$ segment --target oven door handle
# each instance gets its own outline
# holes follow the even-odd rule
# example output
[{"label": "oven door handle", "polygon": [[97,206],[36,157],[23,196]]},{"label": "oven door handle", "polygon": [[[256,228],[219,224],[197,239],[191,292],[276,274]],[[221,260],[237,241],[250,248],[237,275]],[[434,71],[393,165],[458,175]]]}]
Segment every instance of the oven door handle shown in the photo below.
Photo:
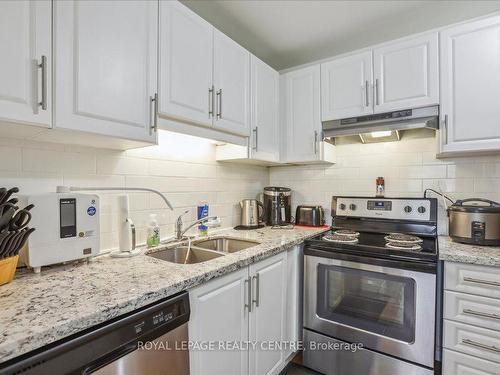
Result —
[{"label": "oven door handle", "polygon": [[436,263],[434,262],[413,261],[409,259],[391,259],[370,257],[348,253],[334,252],[311,246],[306,246],[304,249],[304,255],[324,259],[326,263],[328,260],[347,261],[351,262],[396,269],[402,269],[417,272],[436,274]]}]

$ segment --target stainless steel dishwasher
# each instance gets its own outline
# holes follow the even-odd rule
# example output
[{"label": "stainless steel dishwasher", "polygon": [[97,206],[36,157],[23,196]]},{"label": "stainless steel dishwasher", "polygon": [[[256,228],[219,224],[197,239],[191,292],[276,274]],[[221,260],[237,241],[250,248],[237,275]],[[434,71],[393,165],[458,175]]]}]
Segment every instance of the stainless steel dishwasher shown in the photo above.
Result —
[{"label": "stainless steel dishwasher", "polygon": [[187,349],[188,331],[187,327],[190,314],[189,299],[187,291],[180,294],[119,317],[95,327],[4,363],[0,365],[0,375],[22,374],[51,375],[56,374],[133,375],[143,374],[152,375],[189,375],[189,353]]}]

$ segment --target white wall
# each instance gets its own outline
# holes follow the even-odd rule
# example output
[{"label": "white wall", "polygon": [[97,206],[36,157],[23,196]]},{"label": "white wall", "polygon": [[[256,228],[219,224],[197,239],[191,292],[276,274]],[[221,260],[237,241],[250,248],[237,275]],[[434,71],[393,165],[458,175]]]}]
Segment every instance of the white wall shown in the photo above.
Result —
[{"label": "white wall", "polygon": [[[157,213],[161,228],[162,237],[173,234],[175,217],[186,209],[191,212],[183,219],[187,223],[196,218],[196,205],[201,200],[209,202],[211,215],[221,215],[223,227],[239,225],[239,200],[243,198],[255,198],[268,183],[268,171],[265,167],[245,166],[215,162],[215,145],[209,140],[160,131],[159,146],[155,146],[126,151],[112,151],[57,144],[26,141],[0,138],[0,187],[18,186],[24,194],[54,192],[57,185],[84,186],[120,186],[153,188],[165,193],[175,207],[175,212],[166,209],[163,201],[155,194],[141,193],[129,194],[133,219],[138,229],[138,239],[140,243],[145,241],[145,228],[150,213]],[[117,193],[98,193],[101,198],[101,228],[102,234],[101,249],[109,249],[118,246],[116,217],[117,207]]]},{"label": "white wall", "polygon": [[[132,217],[138,228],[138,242],[145,242],[145,227],[150,213],[157,213],[163,237],[173,234],[175,217],[186,209],[190,211],[184,222],[195,220],[197,202],[204,200],[210,204],[210,214],[221,215],[224,227],[239,225],[239,199],[254,198],[268,185],[288,186],[293,189],[292,201],[294,208],[299,204],[321,204],[326,210],[327,217],[330,222],[330,200],[332,195],[374,195],[376,176],[386,177],[387,196],[421,196],[426,187],[441,188],[455,198],[484,197],[500,201],[500,156],[487,156],[436,160],[435,155],[435,140],[416,131],[405,135],[400,142],[365,145],[341,142],[337,146],[338,164],[331,166],[291,166],[270,168],[215,162],[215,146],[211,141],[167,132],[160,132],[160,145],[122,152],[56,144],[0,138],[0,186],[18,186],[24,194],[55,191],[56,185],[149,187],[165,192],[175,207],[175,212],[170,212],[156,195],[144,193],[130,193]],[[101,197],[102,249],[117,247],[116,194],[99,193]],[[441,209],[440,232],[447,231],[444,210]]]},{"label": "white wall", "polygon": [[[422,197],[425,188],[441,189],[453,198],[481,197],[500,201],[500,155],[492,156],[445,159],[435,159],[436,146],[434,138],[424,131],[414,131],[404,134],[401,141],[375,144],[367,144],[339,142],[337,146],[337,164],[330,166],[302,166],[274,167],[270,169],[270,185],[285,186],[292,188],[293,213],[297,204],[321,204],[326,210],[326,216],[330,225],[330,202],[332,195],[374,196],[376,176],[384,176],[386,184],[386,196],[405,197]],[[447,222],[445,213],[440,199],[440,217],[439,228],[441,233],[447,233]]]}]

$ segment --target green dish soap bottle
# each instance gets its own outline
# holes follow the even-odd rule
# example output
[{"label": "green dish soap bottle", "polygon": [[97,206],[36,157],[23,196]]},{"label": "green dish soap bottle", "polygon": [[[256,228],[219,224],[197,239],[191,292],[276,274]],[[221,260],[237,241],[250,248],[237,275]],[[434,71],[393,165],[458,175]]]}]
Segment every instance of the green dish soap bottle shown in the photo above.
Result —
[{"label": "green dish soap bottle", "polygon": [[160,228],[156,219],[157,215],[155,214],[150,214],[149,218],[149,222],[147,230],[147,245],[148,247],[152,247],[159,246],[160,242]]}]

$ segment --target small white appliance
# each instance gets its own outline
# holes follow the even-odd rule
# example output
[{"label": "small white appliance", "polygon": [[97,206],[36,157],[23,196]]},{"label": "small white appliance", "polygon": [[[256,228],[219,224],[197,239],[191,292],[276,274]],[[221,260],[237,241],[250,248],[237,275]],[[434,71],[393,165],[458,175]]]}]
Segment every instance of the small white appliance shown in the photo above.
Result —
[{"label": "small white appliance", "polygon": [[42,266],[87,258],[95,256],[100,252],[99,199],[98,195],[67,192],[69,193],[48,193],[21,197],[28,204],[34,204],[30,226],[36,228],[29,240],[27,248],[23,249],[24,254],[20,254],[22,261],[28,266],[33,268],[36,273],[40,272]]}]

